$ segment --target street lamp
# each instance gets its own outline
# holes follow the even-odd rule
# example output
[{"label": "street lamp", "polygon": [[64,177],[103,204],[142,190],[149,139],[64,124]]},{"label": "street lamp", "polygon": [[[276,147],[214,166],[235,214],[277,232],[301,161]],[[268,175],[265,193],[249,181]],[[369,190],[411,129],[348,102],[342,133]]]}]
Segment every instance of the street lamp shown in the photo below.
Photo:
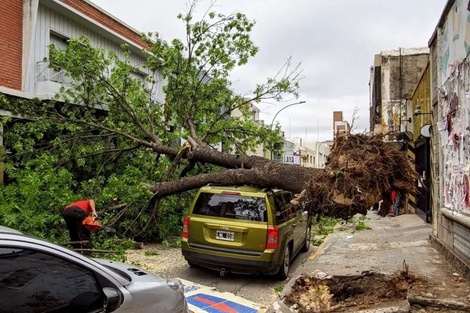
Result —
[{"label": "street lamp", "polygon": [[278,111],[276,113],[274,116],[272,121],[270,125],[270,126],[272,130],[273,124],[278,114],[285,109],[292,106],[300,104],[306,103],[306,101],[301,101],[299,102],[293,103],[286,106],[282,108]]},{"label": "street lamp", "polygon": [[[270,129],[272,130],[274,122],[278,114],[285,109],[292,106],[305,103],[307,101],[301,101],[299,102],[298,102],[287,105],[279,110],[280,111],[277,111],[273,118],[273,119],[270,125]],[[273,160],[273,152],[271,149],[271,160]]]},{"label": "street lamp", "polygon": [[[329,153],[330,148],[328,142],[322,141],[324,142],[317,142],[316,147],[316,162],[315,166],[318,168],[324,168],[325,166],[325,161],[326,157]],[[325,146],[328,150],[327,153],[320,153],[320,149],[323,145],[327,145]],[[322,155],[321,166],[320,165],[320,154]]]}]

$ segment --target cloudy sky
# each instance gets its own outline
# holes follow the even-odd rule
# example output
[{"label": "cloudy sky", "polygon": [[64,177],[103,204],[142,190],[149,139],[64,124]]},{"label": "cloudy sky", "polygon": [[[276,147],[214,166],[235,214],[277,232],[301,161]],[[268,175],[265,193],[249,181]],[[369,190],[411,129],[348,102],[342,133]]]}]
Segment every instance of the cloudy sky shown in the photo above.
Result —
[{"label": "cloudy sky", "polygon": [[[281,103],[267,102],[259,104],[261,111],[260,117],[269,125],[277,113],[276,121],[280,122],[286,137],[300,137],[310,141],[331,139],[333,134],[332,111],[342,111],[344,120],[351,122],[354,110],[357,110],[354,132],[361,133],[368,130],[369,112],[368,86],[370,69],[375,54],[385,51],[405,48],[426,47],[445,5],[446,0],[217,0],[214,7],[215,11],[227,14],[239,11],[257,22],[252,34],[253,41],[261,48],[259,54],[247,65],[236,70],[232,77],[236,91],[243,94],[253,89],[255,85],[276,74],[290,56],[295,63],[301,62],[304,77],[301,83],[299,99]],[[167,42],[176,37],[183,38],[185,26],[175,17],[179,13],[186,13],[189,0],[89,0],[138,31],[158,31]],[[196,10],[201,14],[205,12],[210,4],[210,0],[200,0]],[[284,106],[304,100],[306,103],[291,106],[279,112]]]}]

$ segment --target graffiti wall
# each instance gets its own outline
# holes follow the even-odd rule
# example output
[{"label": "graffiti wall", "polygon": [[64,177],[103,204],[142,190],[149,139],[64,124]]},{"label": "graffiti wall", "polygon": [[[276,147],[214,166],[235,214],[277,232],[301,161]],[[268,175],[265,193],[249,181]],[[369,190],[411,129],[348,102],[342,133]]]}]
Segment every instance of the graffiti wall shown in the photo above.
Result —
[{"label": "graffiti wall", "polygon": [[448,14],[445,22],[440,30],[439,47],[440,62],[439,71],[439,81],[444,82],[439,89],[439,100],[437,130],[439,134],[441,147],[443,152],[443,194],[445,207],[470,215],[470,64],[468,57],[470,50],[470,13],[467,8],[468,0],[456,0]]},{"label": "graffiti wall", "polygon": [[439,34],[439,55],[441,56],[440,69],[439,68],[441,82],[445,82],[448,77],[455,71],[458,65],[467,55],[470,51],[470,15],[468,9],[468,0],[456,0],[446,18],[445,24],[441,28]]},{"label": "graffiti wall", "polygon": [[445,91],[441,91],[441,100],[437,126],[439,133],[444,159],[444,203],[446,207],[470,215],[470,91],[470,63],[465,59],[457,65],[455,70],[444,84]]}]

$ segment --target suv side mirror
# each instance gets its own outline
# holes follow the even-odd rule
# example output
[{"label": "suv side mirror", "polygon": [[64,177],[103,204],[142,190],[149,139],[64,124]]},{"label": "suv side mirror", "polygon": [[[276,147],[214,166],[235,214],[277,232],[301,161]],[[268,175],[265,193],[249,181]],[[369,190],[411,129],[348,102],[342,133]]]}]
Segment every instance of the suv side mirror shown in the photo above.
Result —
[{"label": "suv side mirror", "polygon": [[103,288],[103,290],[106,297],[106,312],[112,312],[119,308],[122,302],[122,300],[121,293],[117,290],[113,288],[107,287]]}]

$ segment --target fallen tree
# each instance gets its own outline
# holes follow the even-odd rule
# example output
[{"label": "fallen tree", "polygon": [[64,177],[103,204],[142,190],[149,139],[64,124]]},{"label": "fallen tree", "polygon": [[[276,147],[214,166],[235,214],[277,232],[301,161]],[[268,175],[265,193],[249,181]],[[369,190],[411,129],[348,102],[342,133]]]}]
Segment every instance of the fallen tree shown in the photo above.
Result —
[{"label": "fallen tree", "polygon": [[[202,174],[197,176],[183,178],[179,180],[145,185],[154,193],[154,197],[158,198],[192,189],[198,188],[210,183],[229,186],[234,185],[252,185],[290,190],[299,194],[295,201],[301,203],[307,207],[312,215],[317,215],[335,217],[347,219],[358,213],[364,214],[373,204],[383,200],[385,206],[391,204],[388,195],[393,188],[404,194],[416,194],[419,174],[414,170],[414,166],[398,144],[384,141],[382,135],[370,136],[359,134],[352,134],[339,137],[334,141],[326,168],[322,169],[310,168],[278,163],[257,157],[241,157],[229,154],[219,153],[213,150],[193,154],[201,161],[239,168],[226,170],[221,172]],[[197,148],[203,151],[208,148]],[[207,157],[214,154],[213,158]]]},{"label": "fallen tree", "polygon": [[[129,236],[142,234],[150,226],[163,221],[158,219],[162,211],[161,199],[211,183],[223,185],[253,185],[290,190],[299,194],[297,200],[307,207],[311,214],[346,218],[363,212],[386,195],[393,186],[405,193],[415,193],[418,176],[404,154],[392,145],[384,142],[380,136],[350,135],[336,139],[332,148],[329,162],[324,170],[283,164],[248,154],[259,146],[276,154],[283,143],[278,125],[266,126],[253,120],[253,104],[268,100],[287,101],[297,98],[302,70],[289,59],[275,75],[245,94],[237,94],[232,91],[229,74],[234,67],[246,64],[258,51],[249,35],[255,23],[241,13],[226,15],[207,12],[205,21],[193,22],[195,0],[187,14],[178,16],[185,24],[187,43],[176,39],[171,42],[163,41],[156,33],[146,36],[146,48],[139,55],[124,45],[121,55],[95,47],[87,37],[71,38],[65,51],[51,45],[49,65],[53,70],[62,72],[71,83],[53,101],[21,100],[11,97],[0,97],[0,108],[12,113],[2,121],[8,137],[6,164],[12,170],[18,163],[34,172],[48,164],[52,181],[58,168],[65,168],[64,181],[56,182],[61,188],[67,183],[71,190],[55,202],[65,201],[73,192],[95,196],[100,192],[104,203],[124,194],[128,197],[115,220],[123,223],[125,231],[132,229]],[[134,74],[148,73],[147,80],[143,81]],[[154,96],[164,91],[164,104]],[[134,185],[145,186],[151,195],[138,189]],[[216,145],[222,146],[222,152],[215,149]],[[112,192],[106,189],[113,182]],[[136,65],[136,58],[144,63]],[[178,145],[182,138],[187,143]],[[13,204],[10,212],[16,212]],[[57,209],[63,209],[64,202]]]}]

